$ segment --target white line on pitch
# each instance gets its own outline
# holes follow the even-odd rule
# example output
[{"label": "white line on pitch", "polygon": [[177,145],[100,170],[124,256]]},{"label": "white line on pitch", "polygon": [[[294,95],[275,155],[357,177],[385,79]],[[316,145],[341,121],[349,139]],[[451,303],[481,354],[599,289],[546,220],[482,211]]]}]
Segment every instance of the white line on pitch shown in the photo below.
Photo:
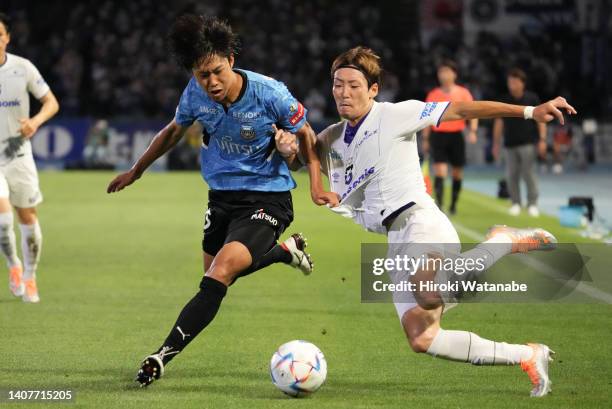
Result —
[{"label": "white line on pitch", "polygon": [[[575,285],[575,290],[597,300],[602,301],[608,304],[612,304],[612,295],[595,287],[580,281],[568,280],[567,282]],[[520,258],[519,260],[523,263],[550,278],[557,279],[563,275],[555,269],[538,260],[527,258]],[[454,225],[459,232],[473,240],[481,242],[486,238],[484,236],[476,231],[466,227],[459,223],[453,222]]]}]

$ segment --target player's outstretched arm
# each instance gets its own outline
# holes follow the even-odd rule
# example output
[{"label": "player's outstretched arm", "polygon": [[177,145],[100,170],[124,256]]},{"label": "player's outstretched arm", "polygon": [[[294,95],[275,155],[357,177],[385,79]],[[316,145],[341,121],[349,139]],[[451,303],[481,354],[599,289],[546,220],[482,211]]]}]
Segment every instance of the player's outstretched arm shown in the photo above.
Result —
[{"label": "player's outstretched arm", "polygon": [[173,119],[169,124],[156,134],[151,143],[143,154],[132,167],[130,170],[119,175],[110,182],[107,189],[107,193],[117,192],[134,183],[154,161],[168,151],[178,143],[183,136],[187,128],[179,125]]},{"label": "player's outstretched arm", "polygon": [[562,124],[564,124],[563,110],[569,115],[577,114],[577,111],[562,97],[558,97],[552,100],[534,107],[529,107],[490,101],[456,102],[451,102],[441,118],[441,121],[451,121],[456,120],[496,118],[507,117],[523,117],[526,119],[534,119],[536,122],[545,123],[549,122],[556,118]]},{"label": "player's outstretched arm", "polygon": [[324,190],[321,176],[321,164],[315,148],[316,140],[316,135],[307,121],[295,134],[299,139],[299,148],[306,163],[309,174],[311,189],[311,196],[314,203],[318,205],[328,205],[332,207],[338,206],[339,202],[338,194]]}]

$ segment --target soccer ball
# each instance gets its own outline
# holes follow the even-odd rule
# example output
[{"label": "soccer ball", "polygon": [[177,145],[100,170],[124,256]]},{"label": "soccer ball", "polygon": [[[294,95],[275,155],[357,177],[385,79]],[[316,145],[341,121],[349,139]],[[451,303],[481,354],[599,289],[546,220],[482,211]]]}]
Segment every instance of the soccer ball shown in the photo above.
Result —
[{"label": "soccer ball", "polygon": [[273,355],[270,364],[270,374],[274,385],[283,392],[291,396],[296,397],[304,396],[312,393],[319,389],[325,381],[327,373],[327,363],[323,354],[315,345],[306,341],[298,340],[294,340],[281,345]]}]

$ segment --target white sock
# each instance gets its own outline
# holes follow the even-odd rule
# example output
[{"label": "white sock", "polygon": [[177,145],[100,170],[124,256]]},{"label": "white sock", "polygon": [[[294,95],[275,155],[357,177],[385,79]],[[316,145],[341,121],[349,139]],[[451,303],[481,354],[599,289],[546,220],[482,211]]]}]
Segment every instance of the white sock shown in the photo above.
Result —
[{"label": "white sock", "polygon": [[13,227],[13,222],[14,218],[12,212],[7,212],[5,213],[0,213],[0,244],[1,250],[7,261],[9,268],[21,264],[17,254],[15,233]]},{"label": "white sock", "polygon": [[40,257],[42,242],[42,234],[38,220],[33,225],[20,224],[21,236],[22,253],[24,264],[24,279],[35,278],[37,265]]},{"label": "white sock", "polygon": [[432,356],[454,361],[469,362],[475,365],[515,365],[520,364],[521,360],[527,360],[531,358],[533,354],[533,349],[526,345],[514,344],[510,344],[503,342],[497,342],[484,339],[473,333],[465,331],[449,330],[444,330],[440,328],[427,352]]},{"label": "white sock", "polygon": [[459,256],[465,259],[480,260],[480,262],[476,264],[483,267],[471,271],[470,279],[474,279],[478,278],[478,275],[487,270],[501,258],[511,253],[512,249],[512,240],[507,234],[498,234],[491,238],[481,243],[472,249],[460,254]]}]

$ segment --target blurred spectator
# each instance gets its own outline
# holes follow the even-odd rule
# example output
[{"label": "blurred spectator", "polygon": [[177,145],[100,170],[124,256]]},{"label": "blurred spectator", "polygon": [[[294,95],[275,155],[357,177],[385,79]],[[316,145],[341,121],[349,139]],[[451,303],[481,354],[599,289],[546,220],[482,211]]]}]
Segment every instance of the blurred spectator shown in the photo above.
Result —
[{"label": "blurred spectator", "polygon": [[97,121],[96,121],[89,131],[86,138],[86,144],[83,153],[85,168],[90,169],[112,169],[113,165],[109,162],[108,157],[109,132],[108,121],[102,119]]},{"label": "blurred spectator", "polygon": [[586,118],[582,123],[583,142],[584,156],[584,165],[585,167],[590,164],[594,164],[596,159],[595,156],[595,142],[596,136],[598,129],[598,125],[597,121],[593,118]]},{"label": "blurred spectator", "polygon": [[109,143],[110,137],[108,120],[100,119],[95,121],[88,131],[85,140],[85,146],[83,150],[83,158],[66,164],[66,169],[75,170],[73,169],[86,170],[115,169],[109,158]]},{"label": "blurred spectator", "polygon": [[[463,38],[460,6],[433,10],[447,22],[423,41],[418,19],[420,9],[429,2],[377,2],[354,0],[348,8],[345,3],[328,0],[314,0],[310,2],[290,2],[279,0],[202,0],[190,5],[187,1],[165,2],[153,0],[136,0],[125,2],[84,0],[80,1],[69,0],[60,2],[9,1],[6,11],[13,16],[15,33],[12,51],[38,62],[41,71],[58,95],[63,107],[60,116],[84,115],[102,117],[119,116],[164,118],[173,114],[189,75],[176,66],[168,53],[164,39],[169,25],[176,15],[185,11],[217,15],[229,20],[241,36],[244,46],[237,58],[237,67],[245,66],[283,81],[300,100],[312,102],[311,115],[315,120],[336,118],[329,91],[331,84],[328,67],[334,56],[352,46],[363,45],[373,48],[382,58],[387,73],[380,95],[380,100],[424,99],[427,90],[435,86],[435,67],[445,58],[456,58],[464,81],[474,92],[475,99],[493,97],[504,91],[505,73],[509,67],[520,66],[533,77],[534,90],[546,100],[567,89],[574,105],[580,107],[582,114],[609,115],[612,96],[594,97],[585,91],[593,76],[585,55],[591,52],[583,41],[594,41],[592,32],[579,32],[577,27],[533,27],[523,23],[514,36],[503,38],[488,32],[479,33],[474,47],[467,46]],[[606,64],[609,59],[600,58],[598,64]]]},{"label": "blurred spectator", "polygon": [[[508,213],[513,216],[519,216],[521,209],[520,179],[525,181],[527,188],[527,209],[530,216],[539,217],[539,211],[537,206],[538,194],[538,188],[536,172],[536,167],[538,154],[543,157],[546,153],[546,124],[533,121],[527,121],[522,118],[499,118],[494,120],[494,155],[498,157],[503,133],[504,156],[508,188],[512,204]],[[508,93],[502,96],[499,101],[517,105],[530,106],[539,105],[540,101],[536,94],[525,89],[526,81],[526,74],[521,70],[516,68],[509,71],[507,78]]]}]

